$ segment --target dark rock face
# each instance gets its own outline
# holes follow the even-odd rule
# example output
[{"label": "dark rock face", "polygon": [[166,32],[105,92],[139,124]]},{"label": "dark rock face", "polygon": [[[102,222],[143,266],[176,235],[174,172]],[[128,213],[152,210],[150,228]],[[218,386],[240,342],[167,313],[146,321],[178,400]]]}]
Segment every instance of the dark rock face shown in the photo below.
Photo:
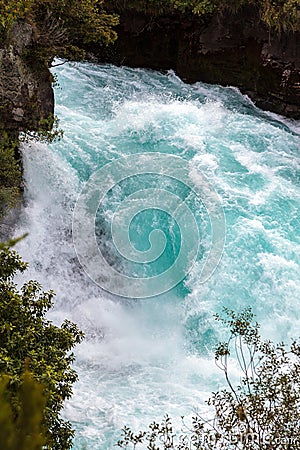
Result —
[{"label": "dark rock face", "polygon": [[153,17],[133,10],[117,11],[120,15],[119,38],[113,50],[105,56],[106,61],[136,67],[145,67],[161,70],[174,69],[181,78],[188,82],[201,81],[211,83],[236,86],[254,100],[259,107],[300,120],[300,33],[273,35],[261,22],[255,9],[247,8],[234,15],[230,14],[203,19],[190,15],[173,14]]},{"label": "dark rock face", "polygon": [[[35,45],[35,31],[31,25],[22,21],[18,21],[0,43],[0,144],[8,144],[14,147],[15,157],[21,169],[12,186],[12,180],[8,181],[3,173],[0,183],[0,192],[8,187],[15,188],[20,194],[23,188],[22,181],[22,166],[18,146],[19,133],[26,130],[37,131],[40,127],[40,120],[49,118],[54,112],[54,97],[51,80],[51,75],[46,65],[29,58],[32,49]],[[6,211],[4,217],[0,216],[0,240],[7,240],[12,233],[13,227],[18,217],[20,203],[16,207]],[[16,203],[20,199],[20,195],[16,194]]]},{"label": "dark rock face", "polygon": [[54,97],[51,82],[51,76],[49,70],[44,64],[29,60],[25,52],[35,44],[34,31],[31,25],[22,21],[18,21],[13,27],[0,48],[0,129],[4,130],[12,135],[18,135],[19,131],[28,129],[35,130],[38,126],[39,121],[48,117],[54,110]]}]

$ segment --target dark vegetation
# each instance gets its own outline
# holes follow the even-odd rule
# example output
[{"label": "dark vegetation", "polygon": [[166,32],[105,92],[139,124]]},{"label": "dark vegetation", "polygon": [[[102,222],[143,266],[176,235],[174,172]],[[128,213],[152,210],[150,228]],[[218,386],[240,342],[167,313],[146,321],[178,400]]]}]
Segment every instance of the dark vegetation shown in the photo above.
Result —
[{"label": "dark vegetation", "polygon": [[200,15],[204,14],[221,13],[227,10],[233,13],[244,6],[251,5],[255,6],[258,10],[262,21],[265,22],[268,27],[275,28],[278,32],[290,30],[295,31],[300,29],[300,5],[298,0],[231,0],[230,2],[226,2],[223,0],[201,0],[187,0],[183,1],[177,0],[170,0],[175,6],[181,10],[192,9],[193,12]]},{"label": "dark vegetation", "polygon": [[277,32],[286,31],[293,31],[300,30],[300,4],[299,0],[233,0],[229,1],[219,0],[109,0],[107,3],[111,5],[112,9],[119,11],[131,9],[143,12],[156,14],[169,13],[176,10],[185,13],[193,13],[200,16],[215,14],[221,14],[226,12],[235,13],[242,8],[250,5],[256,8],[262,21],[270,28],[274,28]]},{"label": "dark vegetation", "polygon": [[0,140],[0,162],[1,160],[0,169],[0,217],[5,215],[5,212],[11,208],[16,206],[20,196],[20,185],[21,173],[20,166],[15,154],[17,143],[7,136],[2,136],[2,140]]},{"label": "dark vegetation", "polygon": [[18,412],[17,417],[14,413],[11,401],[9,394],[10,390],[9,386],[12,381],[12,377],[5,375],[0,376],[0,438],[1,448],[8,450],[41,450],[46,441],[45,430],[42,424],[46,398],[43,392],[43,386],[35,380],[30,372],[27,369],[22,376],[20,385],[16,392],[16,397],[18,405]]},{"label": "dark vegetation", "polygon": [[34,59],[38,58],[50,64],[55,56],[65,57],[71,59],[80,59],[84,58],[84,54],[83,45],[92,42],[105,45],[112,43],[117,37],[113,27],[118,24],[118,16],[106,13],[103,8],[103,3],[93,0],[0,0],[0,22],[2,29],[2,35],[4,36],[12,26],[17,19],[24,19],[33,25],[36,36],[35,46],[29,50],[28,55]]},{"label": "dark vegetation", "polygon": [[39,48],[45,50],[44,57],[65,56],[70,58],[83,56],[82,49],[84,45],[92,42],[106,45],[115,41],[117,37],[114,27],[118,24],[119,19],[116,14],[108,14],[105,10],[105,3],[109,6],[110,10],[134,9],[138,11],[152,12],[158,14],[175,10],[183,12],[191,12],[198,15],[206,15],[228,11],[234,13],[243,7],[251,5],[258,9],[262,21],[279,32],[290,30],[295,31],[300,29],[300,5],[299,0],[232,0],[228,2],[221,0],[111,0],[105,1],[87,0],[0,0],[0,27],[3,35],[13,24],[18,19],[26,19],[35,25],[38,38],[37,43]]},{"label": "dark vegetation", "polygon": [[[71,396],[73,383],[77,380],[77,375],[71,365],[74,360],[73,347],[82,340],[83,335],[78,329],[76,325],[66,320],[59,328],[46,318],[47,311],[53,306],[54,292],[43,292],[38,282],[30,280],[19,289],[14,282],[15,273],[26,271],[27,265],[11,247],[17,241],[13,241],[9,244],[1,244],[0,249],[0,400],[0,448],[4,450],[38,449],[42,441],[44,449],[65,450],[71,448],[73,431],[70,423],[62,419],[60,415],[65,400]],[[32,433],[36,435],[36,446],[32,448]]]}]

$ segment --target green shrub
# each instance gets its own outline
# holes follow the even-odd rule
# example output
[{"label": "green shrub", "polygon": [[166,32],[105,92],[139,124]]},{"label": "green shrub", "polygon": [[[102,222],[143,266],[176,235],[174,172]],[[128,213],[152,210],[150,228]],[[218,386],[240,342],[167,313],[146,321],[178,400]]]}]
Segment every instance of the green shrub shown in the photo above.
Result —
[{"label": "green shrub", "polygon": [[63,130],[59,128],[59,120],[57,116],[51,115],[45,119],[41,119],[38,124],[37,130],[31,130],[33,131],[28,130],[20,135],[20,141],[23,142],[36,141],[44,143],[52,143],[59,140],[63,138]]},{"label": "green shrub", "polygon": [[6,450],[42,450],[45,440],[45,431],[42,425],[46,398],[43,392],[43,386],[34,380],[30,372],[26,370],[20,380],[20,385],[16,395],[18,406],[17,416],[13,411],[9,394],[9,386],[13,379],[8,376],[0,376],[0,437],[1,449]]},{"label": "green shrub", "polygon": [[0,141],[0,162],[1,160],[0,169],[0,217],[4,216],[6,211],[11,208],[16,206],[20,198],[21,173],[19,161],[16,158],[15,153],[16,143],[4,135]]},{"label": "green shrub", "polygon": [[296,31],[300,29],[300,4],[299,0],[263,0],[261,4],[260,12],[262,20],[271,28],[273,28],[278,32],[285,31],[283,32],[292,31]]},{"label": "green shrub", "polygon": [[73,432],[70,423],[62,419],[60,415],[65,400],[71,396],[72,390],[72,384],[77,380],[77,375],[71,365],[74,360],[74,355],[71,351],[75,344],[80,342],[83,336],[76,325],[66,320],[61,327],[55,326],[46,317],[46,313],[52,306],[54,292],[43,292],[40,285],[35,281],[26,282],[19,290],[13,280],[17,272],[24,272],[27,266],[18,254],[7,245],[3,244],[0,247],[0,374],[9,376],[10,380],[8,385],[13,415],[17,417],[20,406],[19,392],[25,366],[29,369],[34,379],[43,385],[43,389],[46,399],[42,424],[45,431],[45,449],[58,450],[67,450],[71,447]]},{"label": "green shrub", "polygon": [[299,0],[232,0],[228,2],[221,0],[170,0],[174,5],[174,7],[184,11],[191,10],[196,14],[200,15],[226,11],[234,12],[243,7],[249,5],[255,5],[259,11],[260,16],[263,22],[267,24],[269,28],[274,28],[277,32],[286,31],[295,31],[300,30],[300,5]]},{"label": "green shrub", "polygon": [[109,4],[118,11],[129,9],[133,9],[154,15],[158,14],[167,13],[173,10],[177,10],[183,13],[191,12],[200,16],[226,12],[230,13],[234,13],[243,7],[251,5],[257,8],[261,19],[268,27],[278,32],[285,31],[295,31],[300,30],[300,5],[299,0],[231,0],[229,1],[221,0],[150,0],[110,0]]},{"label": "green shrub", "polygon": [[112,43],[117,37],[114,27],[118,24],[118,16],[111,14],[107,14],[104,9],[102,1],[92,0],[0,0],[0,27],[7,31],[17,19],[26,19],[34,26],[37,44],[35,48],[31,48],[31,54],[32,58],[38,58],[49,63],[56,56],[60,56],[72,59],[82,59],[84,56],[83,45],[93,42],[106,45]]},{"label": "green shrub", "polygon": [[[18,139],[16,141],[9,137],[7,133],[3,132],[0,141],[0,204],[0,218],[4,217],[9,210],[17,206],[21,199],[20,192],[22,185],[22,176],[19,157],[17,148],[19,144]],[[59,121],[57,117],[50,115],[47,119],[43,119],[39,122],[37,131],[28,131],[20,135],[20,142],[26,142],[33,140],[49,143],[62,138],[64,132],[59,127]]]},{"label": "green shrub", "polygon": [[10,28],[15,21],[19,18],[24,18],[30,9],[32,4],[32,0],[0,0],[0,26],[3,28]]}]

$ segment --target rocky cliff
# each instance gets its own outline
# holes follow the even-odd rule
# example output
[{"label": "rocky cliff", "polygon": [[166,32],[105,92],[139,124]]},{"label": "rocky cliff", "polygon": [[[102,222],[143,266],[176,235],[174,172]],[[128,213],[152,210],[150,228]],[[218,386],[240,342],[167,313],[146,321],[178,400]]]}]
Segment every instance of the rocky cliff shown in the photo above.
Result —
[{"label": "rocky cliff", "polygon": [[[54,98],[51,80],[51,75],[45,63],[36,61],[31,55],[36,43],[35,29],[32,25],[23,21],[17,21],[6,36],[2,36],[0,43],[0,240],[7,240],[10,236],[19,211],[17,207],[20,203],[22,187],[22,179],[21,162],[18,147],[19,133],[23,131],[37,131],[42,127],[41,121],[52,117],[54,109]],[[50,126],[44,123],[44,127]]]},{"label": "rocky cliff", "polygon": [[46,64],[30,59],[30,49],[34,48],[35,44],[35,34],[34,29],[30,24],[23,21],[18,21],[14,25],[6,37],[1,40],[0,47],[0,130],[4,130],[10,135],[17,136],[20,131],[37,129],[41,120],[49,117],[54,112],[54,97],[51,82],[51,75]]},{"label": "rocky cliff", "polygon": [[191,15],[183,15],[179,13],[158,14],[154,15],[130,9],[112,9],[120,14],[120,24],[117,30],[119,38],[113,49],[105,55],[101,52],[97,55],[109,62],[136,67],[145,67],[162,70],[173,69],[184,80],[188,82],[200,81],[238,87],[252,98],[259,107],[300,120],[300,33],[279,34],[271,33],[260,20],[257,11],[253,8],[246,8],[235,14],[216,15],[205,19]]},{"label": "rocky cliff", "polygon": [[[131,8],[119,10],[112,10],[120,14],[120,24],[118,30],[119,40],[105,52],[93,46],[92,50],[100,60],[137,67],[146,67],[161,70],[174,69],[181,78],[188,82],[200,81],[225,85],[237,86],[254,100],[258,106],[291,117],[300,119],[300,33],[274,35],[260,21],[256,10],[252,8],[245,9],[236,14],[216,15],[205,19],[190,15],[171,12],[158,14],[144,13]],[[0,45],[0,128],[16,135],[20,131],[28,129],[35,130],[41,119],[47,118],[54,111],[54,100],[50,73],[46,64],[30,58],[31,51],[37,46],[34,26],[23,21],[18,21]]]}]

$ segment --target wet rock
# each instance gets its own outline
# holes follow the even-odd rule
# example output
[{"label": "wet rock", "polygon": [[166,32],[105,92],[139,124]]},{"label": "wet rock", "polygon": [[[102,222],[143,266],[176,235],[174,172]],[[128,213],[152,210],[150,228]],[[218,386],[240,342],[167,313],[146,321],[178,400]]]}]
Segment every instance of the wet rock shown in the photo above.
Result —
[{"label": "wet rock", "polygon": [[189,15],[184,15],[177,13],[153,16],[130,9],[117,11],[121,15],[118,31],[119,38],[115,46],[107,52],[94,47],[93,51],[98,55],[99,59],[118,64],[122,64],[134,67],[144,67],[161,70],[173,69],[186,82],[200,81],[228,86],[236,86],[244,93],[248,94],[259,107],[300,120],[300,33],[284,33],[280,35],[272,34],[260,20],[256,8],[248,7],[235,14],[216,15],[205,19]]}]

